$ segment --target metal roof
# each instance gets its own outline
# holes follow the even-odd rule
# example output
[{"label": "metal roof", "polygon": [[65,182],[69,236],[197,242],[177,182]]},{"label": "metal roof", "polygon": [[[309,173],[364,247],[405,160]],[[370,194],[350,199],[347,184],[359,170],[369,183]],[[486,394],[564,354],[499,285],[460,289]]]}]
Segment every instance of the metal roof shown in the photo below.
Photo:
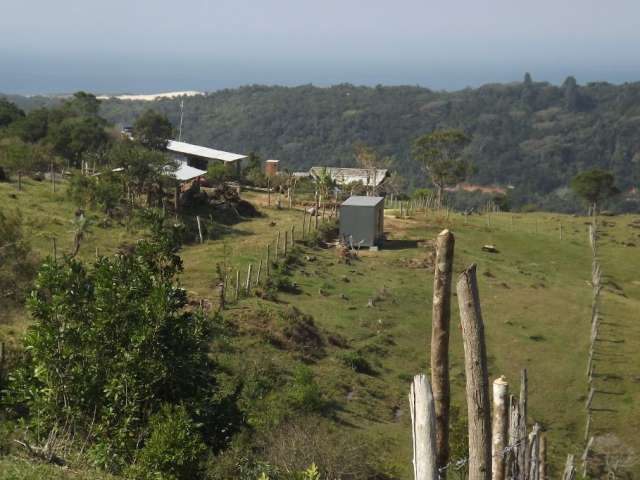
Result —
[{"label": "metal roof", "polygon": [[360,196],[352,196],[342,203],[342,206],[364,206],[371,207],[377,205],[384,200],[384,197]]},{"label": "metal roof", "polygon": [[198,177],[206,174],[207,172],[190,166],[185,162],[180,162],[178,167],[175,171],[167,172],[170,176],[176,177],[175,178],[180,181],[187,181]]},{"label": "metal roof", "polygon": [[247,156],[223,151],[179,141],[169,140],[166,149],[172,152],[195,156],[212,160],[218,160],[226,162],[232,162],[247,158]]},{"label": "metal roof", "polygon": [[311,176],[315,177],[319,176],[324,169],[328,172],[333,180],[339,185],[347,185],[354,182],[362,182],[363,185],[368,186],[379,186],[389,174],[389,169],[374,169],[352,168],[330,167],[311,167],[310,172]]}]

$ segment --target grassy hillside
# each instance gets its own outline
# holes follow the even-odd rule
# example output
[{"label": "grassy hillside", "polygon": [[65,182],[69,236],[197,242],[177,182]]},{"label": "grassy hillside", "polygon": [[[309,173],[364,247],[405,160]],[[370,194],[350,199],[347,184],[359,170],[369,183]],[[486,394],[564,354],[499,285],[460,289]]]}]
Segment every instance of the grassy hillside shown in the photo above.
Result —
[{"label": "grassy hillside", "polygon": [[[502,214],[446,218],[418,213],[407,219],[397,219],[395,211],[388,210],[384,221],[389,240],[379,252],[364,251],[350,264],[345,264],[335,250],[302,246],[290,279],[298,285],[298,293],[279,293],[277,302],[251,296],[229,306],[224,315],[235,333],[214,351],[218,362],[230,370],[256,376],[274,376],[285,384],[301,362],[310,366],[330,408],[332,421],[347,438],[361,438],[383,447],[380,459],[388,472],[410,479],[411,444],[407,395],[411,375],[427,370],[432,288],[431,241],[445,226],[456,234],[455,272],[477,262],[492,378],[504,373],[516,392],[520,368],[529,370],[531,418],[548,430],[553,475],[557,475],[565,454],[581,452],[585,415],[587,349],[589,341],[591,288],[589,282],[591,261],[584,218],[544,214]],[[601,261],[606,285],[602,301],[603,326],[596,364],[598,392],[595,397],[594,432],[613,432],[637,450],[640,420],[632,408],[640,402],[640,328],[636,320],[640,305],[640,233],[638,216],[606,217],[601,245]],[[264,216],[241,222],[220,239],[183,248],[185,270],[181,280],[194,300],[205,298],[215,301],[215,267],[225,262],[234,277],[238,268],[244,280],[247,265],[263,258],[266,245],[294,224],[300,232],[302,212],[261,207]],[[42,257],[51,252],[51,236],[56,236],[59,250],[70,251],[72,242],[70,223],[74,210],[62,191],[55,194],[43,183],[27,182],[23,192],[16,192],[14,185],[0,184],[1,208],[21,210],[36,253]],[[97,215],[79,254],[88,260],[98,251],[112,254],[122,242],[131,242],[145,233],[131,225],[100,226],[102,218]],[[464,415],[464,369],[456,303],[454,296],[451,369],[453,402]],[[15,312],[0,323],[0,339],[14,341],[28,322],[22,312]],[[291,317],[311,314],[314,325],[309,336],[297,339],[288,334]],[[2,460],[7,467],[1,478],[31,478],[14,472],[14,460]],[[264,206],[264,198],[258,194],[245,194],[248,199]],[[500,253],[481,252],[483,244],[494,244]],[[564,239],[558,238],[561,223]],[[322,340],[313,344],[314,334]],[[269,405],[269,393],[262,404]]]}]

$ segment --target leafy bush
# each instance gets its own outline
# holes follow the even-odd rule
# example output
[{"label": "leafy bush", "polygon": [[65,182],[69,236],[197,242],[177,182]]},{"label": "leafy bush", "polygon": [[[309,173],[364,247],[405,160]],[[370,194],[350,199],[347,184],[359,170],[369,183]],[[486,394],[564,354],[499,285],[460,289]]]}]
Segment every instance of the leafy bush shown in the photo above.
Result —
[{"label": "leafy bush", "polygon": [[143,447],[139,452],[135,464],[130,470],[132,478],[144,480],[188,480],[200,477],[202,470],[202,461],[207,448],[203,441],[197,425],[191,418],[184,406],[163,405],[159,412],[150,418],[148,426],[150,434]]},{"label": "leafy bush", "polygon": [[215,370],[208,355],[212,321],[199,313],[186,311],[187,293],[176,284],[175,277],[182,267],[182,261],[175,253],[177,247],[174,240],[166,235],[157,235],[151,240],[140,241],[132,251],[98,259],[91,269],[69,256],[57,262],[48,259],[41,268],[28,304],[33,323],[23,341],[28,354],[22,364],[11,374],[7,397],[13,412],[22,414],[28,427],[44,433],[64,424],[79,438],[87,438],[94,454],[94,460],[103,467],[118,470],[133,458],[140,439],[144,438],[149,418],[166,403],[183,403],[205,426],[205,439],[212,445],[219,445],[227,439],[221,425],[228,430],[227,412],[215,398],[216,387],[211,375]]},{"label": "leafy bush", "polygon": [[22,225],[22,219],[19,213],[9,214],[0,210],[0,293],[0,306],[7,302],[18,303],[22,302],[35,276],[37,268],[37,261],[32,252],[29,244],[24,237]]}]

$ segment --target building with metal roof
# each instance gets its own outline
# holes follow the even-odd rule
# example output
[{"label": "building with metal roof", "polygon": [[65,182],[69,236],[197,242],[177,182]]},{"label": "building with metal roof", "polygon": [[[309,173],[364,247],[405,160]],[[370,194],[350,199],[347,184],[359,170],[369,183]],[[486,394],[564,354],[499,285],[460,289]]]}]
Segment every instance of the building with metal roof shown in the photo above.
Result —
[{"label": "building with metal roof", "polygon": [[340,205],[340,238],[349,245],[370,247],[375,246],[381,246],[384,238],[384,197],[360,196],[352,196]]},{"label": "building with metal roof", "polygon": [[208,170],[209,163],[219,161],[226,163],[235,163],[238,175],[241,167],[241,161],[248,156],[219,150],[211,148],[173,140],[169,140],[166,147],[167,151],[176,154],[178,160],[186,161],[187,165],[202,170]]},{"label": "building with metal roof", "polygon": [[375,169],[353,168],[331,167],[312,167],[309,172],[313,178],[318,178],[325,170],[338,185],[343,186],[360,181],[364,186],[372,186],[376,187],[382,184],[390,174],[389,169]]}]

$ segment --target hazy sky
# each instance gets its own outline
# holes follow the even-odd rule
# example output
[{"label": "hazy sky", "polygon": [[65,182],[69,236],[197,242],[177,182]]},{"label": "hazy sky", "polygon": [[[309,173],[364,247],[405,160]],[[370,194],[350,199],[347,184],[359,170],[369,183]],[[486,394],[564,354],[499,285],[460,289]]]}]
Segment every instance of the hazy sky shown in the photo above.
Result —
[{"label": "hazy sky", "polygon": [[640,80],[640,0],[366,0],[93,0],[0,0],[0,91],[7,93],[42,93],[69,92],[81,89],[97,92],[151,92],[188,89],[209,90],[255,83],[294,85],[309,83],[324,85],[346,82],[358,84],[418,84],[437,89],[456,89],[490,82],[519,81],[527,70],[537,80],[560,82],[568,75],[575,75],[579,83],[597,80],[619,82]]}]

